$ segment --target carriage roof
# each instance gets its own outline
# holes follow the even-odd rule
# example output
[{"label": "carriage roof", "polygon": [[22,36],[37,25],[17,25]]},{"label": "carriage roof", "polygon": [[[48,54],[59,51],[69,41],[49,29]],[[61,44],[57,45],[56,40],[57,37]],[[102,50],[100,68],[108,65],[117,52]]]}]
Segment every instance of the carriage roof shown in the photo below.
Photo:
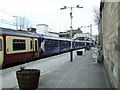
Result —
[{"label": "carriage roof", "polygon": [[39,37],[39,36],[27,31],[25,31],[21,30],[23,31],[19,30],[10,29],[8,28],[4,28],[0,27],[0,34],[4,34],[17,35],[24,36],[35,37]]}]

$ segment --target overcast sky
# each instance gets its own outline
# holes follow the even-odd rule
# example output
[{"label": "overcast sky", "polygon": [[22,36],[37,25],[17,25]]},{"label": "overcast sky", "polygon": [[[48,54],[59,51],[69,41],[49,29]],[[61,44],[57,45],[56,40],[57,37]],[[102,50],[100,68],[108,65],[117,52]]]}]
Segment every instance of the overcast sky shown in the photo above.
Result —
[{"label": "overcast sky", "polygon": [[[100,4],[100,0],[0,0],[0,23],[0,27],[7,27],[14,28],[16,27],[8,24],[3,23],[3,21],[1,21],[1,18],[9,22],[7,23],[11,23],[15,22],[15,18],[12,16],[24,16],[30,21],[34,28],[38,24],[46,24],[49,26],[49,30],[57,32],[63,31],[70,30],[70,9],[60,10],[63,6],[71,7],[76,7],[76,5],[79,5],[84,7],[82,8],[74,8],[73,11],[73,29],[76,29],[81,26],[87,26],[91,24],[92,24],[93,29],[92,34],[97,34],[98,28],[97,30],[97,26],[95,26],[95,24],[93,20],[94,16],[93,8],[98,8]],[[88,28],[82,28],[83,32],[89,32],[90,29]]]}]

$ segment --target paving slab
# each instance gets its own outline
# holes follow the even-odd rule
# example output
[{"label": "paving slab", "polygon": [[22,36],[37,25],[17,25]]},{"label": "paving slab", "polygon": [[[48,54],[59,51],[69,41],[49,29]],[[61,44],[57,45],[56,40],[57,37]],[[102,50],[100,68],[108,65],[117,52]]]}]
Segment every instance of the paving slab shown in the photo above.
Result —
[{"label": "paving slab", "polygon": [[68,61],[57,67],[48,72],[41,76],[39,83],[39,88],[109,88],[109,83],[108,85],[107,78],[105,72],[104,67],[102,63],[95,63],[94,59],[92,55],[95,53],[96,49],[91,49],[93,50],[88,51],[81,56],[77,56],[77,55],[74,57],[73,62]]}]

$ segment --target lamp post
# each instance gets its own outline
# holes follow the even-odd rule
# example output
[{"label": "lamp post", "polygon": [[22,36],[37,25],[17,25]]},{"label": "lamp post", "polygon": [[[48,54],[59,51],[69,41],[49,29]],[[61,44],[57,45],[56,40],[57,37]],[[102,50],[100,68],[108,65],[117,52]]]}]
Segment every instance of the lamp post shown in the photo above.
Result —
[{"label": "lamp post", "polygon": [[71,21],[71,27],[70,25],[71,31],[71,35],[70,33],[71,38],[71,42],[70,55],[70,61],[72,62],[73,61],[73,57],[72,50],[73,49],[72,46],[72,27],[73,29],[72,24],[72,17],[73,19],[72,13],[72,9],[75,8],[82,8],[84,7],[80,7],[78,4],[76,7],[69,7],[65,6],[62,8],[59,9],[62,10],[69,8],[67,9],[71,9],[70,15]]}]

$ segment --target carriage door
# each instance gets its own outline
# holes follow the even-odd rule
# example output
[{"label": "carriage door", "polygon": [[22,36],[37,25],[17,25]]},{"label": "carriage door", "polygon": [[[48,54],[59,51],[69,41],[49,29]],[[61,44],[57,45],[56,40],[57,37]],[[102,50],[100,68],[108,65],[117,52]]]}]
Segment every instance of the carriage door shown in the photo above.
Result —
[{"label": "carriage door", "polygon": [[34,39],[34,57],[38,57],[39,56],[38,47],[38,39]]},{"label": "carriage door", "polygon": [[0,67],[3,63],[4,55],[4,51],[3,42],[3,38],[4,37],[0,36]]}]

